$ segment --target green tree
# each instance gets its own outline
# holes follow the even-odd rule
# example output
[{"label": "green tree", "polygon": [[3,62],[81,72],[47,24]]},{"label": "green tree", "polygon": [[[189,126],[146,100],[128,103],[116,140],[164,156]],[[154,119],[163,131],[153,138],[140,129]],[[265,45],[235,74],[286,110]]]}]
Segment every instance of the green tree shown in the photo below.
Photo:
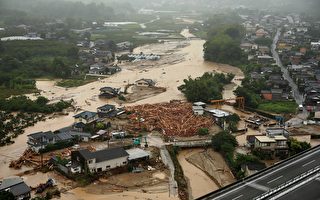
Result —
[{"label": "green tree", "polygon": [[235,137],[227,132],[226,131],[222,131],[212,137],[212,146],[214,149],[215,150],[224,154],[233,153],[234,149],[238,144],[238,143]]},{"label": "green tree", "polygon": [[36,102],[37,104],[42,106],[46,105],[49,101],[48,99],[42,96],[39,96],[36,100]]},{"label": "green tree", "polygon": [[75,59],[79,58],[78,57],[79,49],[76,47],[72,47],[68,49],[67,52],[68,57]]},{"label": "green tree", "polygon": [[226,84],[230,83],[233,77],[234,76],[230,74],[226,76],[223,74],[217,74],[205,73],[204,75],[195,79],[189,78],[184,80],[184,84],[178,87],[178,89],[182,91],[188,100],[189,101],[193,102],[197,101],[210,102],[210,100],[217,99],[221,99],[222,97],[222,93],[224,84]]},{"label": "green tree", "polygon": [[101,130],[105,128],[105,124],[101,122],[98,122],[96,125],[96,129]]},{"label": "green tree", "polygon": [[261,101],[261,97],[253,92],[249,90],[246,88],[239,86],[241,87],[237,87],[237,88],[234,92],[235,95],[239,97],[244,97],[245,99],[245,105],[252,108],[257,108],[259,104]]},{"label": "green tree", "polygon": [[305,142],[299,142],[298,140],[291,138],[288,142],[289,151],[291,156],[302,152],[312,147],[311,146],[309,143]]},{"label": "green tree", "polygon": [[53,70],[54,74],[56,77],[65,78],[69,77],[71,75],[71,71],[70,67],[67,66],[64,61],[60,58],[55,58],[52,63],[53,67]]}]

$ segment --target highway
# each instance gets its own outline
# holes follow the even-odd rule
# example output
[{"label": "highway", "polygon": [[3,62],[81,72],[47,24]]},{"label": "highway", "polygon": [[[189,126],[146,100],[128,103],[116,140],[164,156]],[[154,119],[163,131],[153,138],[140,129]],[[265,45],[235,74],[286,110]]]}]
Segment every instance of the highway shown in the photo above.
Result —
[{"label": "highway", "polygon": [[[224,188],[198,199],[208,200],[206,199],[223,200],[242,200],[253,199],[262,194],[286,182],[291,180],[308,171],[313,169],[318,166],[320,166],[320,146],[317,147],[303,154],[296,157],[283,162],[262,172],[247,178],[229,187]],[[309,195],[312,197],[313,193],[311,190],[309,193],[305,194],[305,197]],[[315,192],[320,192],[316,190]]]},{"label": "highway", "polygon": [[307,200],[319,200],[320,198],[320,189],[319,191],[320,186],[320,182],[319,178],[315,178],[317,179],[313,179],[312,181],[302,185],[296,189],[291,192],[288,193],[277,199],[280,200],[289,200],[287,199],[294,200],[302,200],[300,199]]}]

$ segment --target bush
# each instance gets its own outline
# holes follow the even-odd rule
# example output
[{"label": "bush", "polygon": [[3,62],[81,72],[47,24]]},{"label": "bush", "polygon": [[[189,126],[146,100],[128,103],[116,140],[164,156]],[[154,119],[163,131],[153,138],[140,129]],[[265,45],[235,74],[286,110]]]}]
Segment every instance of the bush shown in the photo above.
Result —
[{"label": "bush", "polygon": [[118,95],[118,99],[122,101],[126,101],[126,98],[122,95],[120,95],[119,97]]},{"label": "bush", "polygon": [[212,137],[212,146],[214,149],[215,150],[224,154],[225,155],[229,153],[233,152],[234,148],[235,147],[239,144],[238,143],[235,137],[232,135],[224,131],[222,131]]},{"label": "bush", "polygon": [[295,139],[291,138],[288,142],[288,144],[290,156],[292,156],[296,154],[300,153],[312,147],[311,146],[309,143],[305,142],[300,142]]},{"label": "bush", "polygon": [[207,128],[202,128],[198,129],[198,135],[203,136],[210,134],[209,133],[209,129]]}]

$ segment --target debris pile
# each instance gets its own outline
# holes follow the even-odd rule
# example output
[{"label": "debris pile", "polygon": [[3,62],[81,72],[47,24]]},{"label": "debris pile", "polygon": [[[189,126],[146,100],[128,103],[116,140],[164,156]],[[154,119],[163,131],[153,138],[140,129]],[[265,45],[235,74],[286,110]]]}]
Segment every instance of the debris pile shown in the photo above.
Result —
[{"label": "debris pile", "polygon": [[36,168],[39,167],[43,166],[48,165],[49,161],[48,159],[42,159],[42,162],[39,156],[34,152],[30,149],[26,149],[21,157],[16,160],[11,161],[9,166],[10,168],[19,169],[24,165],[29,166],[35,166]]},{"label": "debris pile", "polygon": [[130,122],[127,127],[128,131],[136,133],[142,130],[152,131],[157,130],[162,131],[163,134],[169,136],[191,136],[196,135],[199,128],[208,128],[213,125],[213,121],[211,118],[202,116],[194,115],[192,108],[192,104],[186,102],[176,101],[172,101],[169,103],[147,104],[129,107],[126,108],[126,111],[132,114],[128,117],[130,118]]}]

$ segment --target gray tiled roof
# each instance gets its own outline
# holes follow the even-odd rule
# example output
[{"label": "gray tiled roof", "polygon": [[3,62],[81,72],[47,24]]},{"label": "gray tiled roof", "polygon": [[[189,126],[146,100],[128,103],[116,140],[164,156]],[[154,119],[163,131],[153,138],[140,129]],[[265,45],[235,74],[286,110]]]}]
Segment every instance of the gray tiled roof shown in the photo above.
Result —
[{"label": "gray tiled roof", "polygon": [[111,149],[106,149],[98,151],[92,152],[86,149],[82,150],[79,150],[79,153],[87,160],[95,158],[96,160],[96,162],[101,162],[118,158],[128,156],[130,155],[122,148],[109,148]]}]

